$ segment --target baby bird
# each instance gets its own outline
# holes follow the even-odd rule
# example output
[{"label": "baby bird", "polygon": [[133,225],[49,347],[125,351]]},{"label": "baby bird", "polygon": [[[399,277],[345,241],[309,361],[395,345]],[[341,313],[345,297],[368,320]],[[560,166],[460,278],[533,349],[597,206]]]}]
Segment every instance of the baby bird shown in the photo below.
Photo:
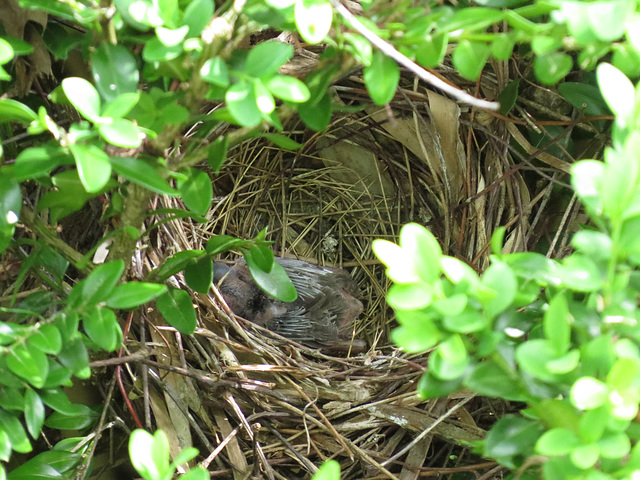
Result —
[{"label": "baby bird", "polygon": [[235,314],[253,322],[294,341],[313,347],[327,347],[345,344],[350,337],[349,324],[363,312],[363,305],[356,297],[358,290],[356,283],[346,271],[341,269],[314,265],[304,261],[276,257],[275,261],[283,267],[298,292],[298,298],[293,302],[288,303],[277,300],[260,289],[254,281],[244,260],[239,261],[231,267],[222,262],[214,262],[214,281],[227,304]]}]

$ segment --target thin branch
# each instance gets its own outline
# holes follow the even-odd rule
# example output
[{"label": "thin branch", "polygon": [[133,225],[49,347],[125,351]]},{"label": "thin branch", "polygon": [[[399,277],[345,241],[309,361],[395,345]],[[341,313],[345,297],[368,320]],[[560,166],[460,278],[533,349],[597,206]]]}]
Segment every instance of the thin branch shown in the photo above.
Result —
[{"label": "thin branch", "polygon": [[449,94],[458,100],[466,103],[474,107],[491,110],[498,110],[500,106],[498,102],[493,102],[479,99],[462,90],[448,84],[439,78],[418,65],[399,51],[392,45],[388,43],[371,31],[364,25],[345,7],[337,0],[329,0],[337,12],[357,31],[383,53],[411,71],[420,78],[431,85]]}]

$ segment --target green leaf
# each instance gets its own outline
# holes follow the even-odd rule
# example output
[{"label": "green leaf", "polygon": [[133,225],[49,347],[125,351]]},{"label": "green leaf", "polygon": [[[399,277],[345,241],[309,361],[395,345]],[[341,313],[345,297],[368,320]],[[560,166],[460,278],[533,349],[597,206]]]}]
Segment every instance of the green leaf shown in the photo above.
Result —
[{"label": "green leaf", "polygon": [[375,51],[372,58],[371,65],[364,68],[363,75],[367,90],[373,101],[378,105],[384,105],[390,102],[393,98],[397,89],[400,76],[400,71],[396,62],[381,52]]},{"label": "green leaf", "polygon": [[231,250],[233,249],[246,248],[250,247],[250,242],[227,235],[217,235],[210,238],[207,242],[205,249],[207,253],[212,256],[222,252]]},{"label": "green leaf", "polygon": [[187,285],[198,293],[207,294],[211,286],[213,279],[213,263],[210,256],[208,256],[201,259],[196,263],[187,265],[184,271],[184,275]]},{"label": "green leaf", "polygon": [[496,292],[496,295],[482,301],[486,315],[491,319],[504,311],[511,305],[515,298],[518,287],[518,283],[515,275],[510,266],[506,263],[498,260],[494,260],[491,265],[484,273],[482,279],[482,284]]},{"label": "green leaf", "polygon": [[484,443],[484,457],[493,458],[509,468],[514,469],[518,468],[522,458],[528,458],[531,454],[539,436],[542,432],[542,428],[537,422],[513,415],[506,415],[498,420],[492,427],[486,436]]},{"label": "green leaf", "polygon": [[92,84],[83,78],[77,77],[68,77],[61,81],[62,88],[67,98],[83,117],[93,122],[100,119],[101,107],[101,102],[98,92]]},{"label": "green leaf", "polygon": [[609,459],[619,459],[627,456],[631,449],[629,438],[625,433],[617,433],[615,434],[611,434],[604,437],[597,442],[601,457]]},{"label": "green leaf", "polygon": [[181,22],[189,27],[188,37],[194,37],[199,36],[204,28],[209,22],[213,16],[214,10],[214,4],[212,0],[193,0],[188,3]]},{"label": "green leaf", "polygon": [[462,377],[447,381],[440,380],[427,370],[421,376],[417,386],[417,393],[424,399],[429,399],[441,397],[446,397],[450,394],[458,390],[462,387]]},{"label": "green leaf", "polygon": [[205,215],[210,208],[213,198],[213,189],[210,177],[204,172],[194,168],[190,168],[187,174],[187,179],[178,182],[178,189],[184,203],[190,210],[199,215]]},{"label": "green leaf", "polygon": [[263,114],[268,115],[274,111],[275,107],[275,101],[272,95],[262,82],[259,80],[254,80],[254,88],[256,103],[259,109]]},{"label": "green leaf", "polygon": [[543,84],[550,85],[555,85],[568,74],[573,66],[573,60],[568,54],[561,52],[555,52],[536,57],[534,60],[534,72],[536,76]]},{"label": "green leaf", "polygon": [[202,79],[208,82],[221,87],[228,87],[230,84],[229,75],[226,63],[221,57],[215,57],[207,60],[201,68],[200,73]]},{"label": "green leaf", "polygon": [[38,119],[38,117],[36,113],[28,107],[22,103],[8,98],[0,98],[0,124],[10,122],[19,122],[28,126],[29,123]]},{"label": "green leaf", "polygon": [[169,443],[167,437],[162,430],[158,430],[153,436],[149,433],[140,429],[132,431],[129,442],[129,455],[132,464],[136,470],[143,478],[151,480],[160,479],[164,478],[170,470],[169,461]]},{"label": "green leaf", "polygon": [[549,341],[541,339],[533,339],[519,345],[516,350],[516,359],[522,369],[530,373],[540,380],[551,382],[558,381],[557,375],[547,368],[547,363],[558,358],[553,347]]},{"label": "green leaf", "polygon": [[107,306],[114,309],[131,309],[148,302],[161,295],[167,291],[167,286],[155,283],[133,282],[128,282],[117,287],[105,302]]},{"label": "green leaf", "polygon": [[102,114],[105,117],[120,118],[125,116],[133,109],[140,99],[140,92],[138,91],[134,93],[123,93],[114,98],[105,105]]},{"label": "green leaf", "polygon": [[21,151],[16,158],[15,163],[15,173],[14,178],[19,182],[29,179],[39,178],[48,175],[50,171],[62,164],[68,163],[71,157],[63,149],[56,145],[44,144],[46,145],[27,148]]},{"label": "green leaf", "polygon": [[111,122],[100,124],[98,128],[101,137],[107,142],[119,147],[126,148],[136,148],[140,146],[142,142],[142,136],[140,131],[136,125],[129,120],[121,118],[114,118]]},{"label": "green leaf", "polygon": [[271,133],[261,134],[260,136],[269,140],[277,146],[286,150],[297,150],[303,147],[303,145],[282,134]]},{"label": "green leaf", "polygon": [[4,39],[0,37],[0,65],[5,64],[14,58],[14,51],[10,43]]},{"label": "green leaf", "polygon": [[72,373],[80,378],[88,378],[90,374],[88,353],[80,335],[65,342],[65,347],[58,356],[58,358],[63,366],[67,367]]},{"label": "green leaf", "polygon": [[89,193],[97,193],[106,185],[111,176],[111,164],[106,153],[95,145],[77,144],[73,144],[68,146],[75,160],[80,180],[85,189]]},{"label": "green leaf", "polygon": [[[269,246],[265,245],[252,245],[249,250],[249,255],[256,266],[262,270],[267,273],[271,272],[275,261],[275,256],[273,252]],[[264,241],[264,238],[260,239]],[[259,234],[257,237],[261,236]]]},{"label": "green leaf", "polygon": [[6,433],[12,449],[19,453],[28,453],[32,451],[32,447],[29,441],[26,433],[22,425],[16,416],[13,415],[0,408],[0,431]]},{"label": "green leaf", "polygon": [[[185,250],[176,253],[167,259],[164,264],[153,271],[150,277],[160,282],[163,282],[170,277],[183,270],[189,265],[196,263],[198,259],[202,258],[205,251],[201,250]],[[218,237],[214,236],[208,242]]]},{"label": "green leaf", "polygon": [[229,143],[226,135],[217,138],[213,141],[209,147],[208,152],[207,160],[210,167],[214,172],[217,175],[222,167],[227,157],[228,147]]},{"label": "green leaf", "polygon": [[154,192],[171,196],[178,196],[179,192],[168,185],[166,181],[160,173],[153,167],[141,159],[121,157],[110,157],[111,164],[116,173],[122,176],[128,180],[144,187]]},{"label": "green leaf", "polygon": [[632,387],[632,385],[637,380],[640,369],[639,360],[634,358],[619,358],[614,364],[607,377],[607,384],[611,389],[621,391]]},{"label": "green leaf", "polygon": [[424,308],[430,305],[433,300],[433,289],[430,285],[423,282],[405,284],[395,284],[391,286],[387,294],[387,303],[393,308],[397,310],[416,310]]},{"label": "green leaf", "polygon": [[163,62],[171,60],[178,57],[182,53],[183,49],[181,44],[173,46],[166,46],[156,38],[152,38],[146,42],[142,53],[143,59],[147,62]]},{"label": "green leaf", "polygon": [[572,463],[577,467],[581,469],[587,469],[592,467],[599,459],[600,452],[597,444],[589,444],[585,445],[578,445],[571,451],[570,456]]},{"label": "green leaf", "polygon": [[577,408],[583,410],[591,410],[599,407],[606,402],[609,394],[609,389],[604,383],[597,379],[592,377],[582,377],[575,382],[571,388],[570,396],[572,404]]},{"label": "green leaf", "polygon": [[284,100],[296,103],[302,103],[308,101],[310,97],[310,93],[306,85],[301,81],[294,77],[282,75],[275,75],[264,80],[265,85],[273,95],[283,100]]},{"label": "green leaf", "polygon": [[12,178],[0,173],[0,230],[4,229],[8,227],[13,227],[18,222],[21,208],[22,208],[22,196],[19,183]]},{"label": "green leaf", "polygon": [[166,321],[173,327],[185,335],[193,334],[197,325],[197,319],[195,310],[190,295],[185,290],[169,288],[168,292],[157,298],[156,302],[158,309]]},{"label": "green leaf", "polygon": [[67,415],[60,412],[54,412],[45,420],[45,424],[47,427],[61,430],[81,430],[93,425],[98,418],[98,416],[89,406],[78,404],[74,404],[76,411],[71,415]]},{"label": "green leaf", "polygon": [[562,355],[568,351],[570,344],[570,338],[571,332],[569,311],[567,301],[564,294],[560,293],[551,299],[543,318],[543,326],[546,337],[555,350],[558,355]]},{"label": "green leaf", "polygon": [[60,332],[56,326],[50,324],[41,325],[37,330],[35,330],[29,340],[29,344],[36,348],[44,353],[52,354],[54,355],[59,353],[62,347],[62,338]]},{"label": "green leaf", "polygon": [[262,121],[263,117],[261,112],[257,105],[256,94],[253,83],[245,80],[241,80],[229,88],[225,94],[225,98],[229,111],[233,117],[241,126],[248,127],[252,127],[256,126]]},{"label": "green leaf", "polygon": [[32,385],[37,388],[42,388],[48,375],[49,364],[46,355],[39,350],[27,344],[16,346],[9,352],[6,358],[7,365],[12,372],[28,381]]},{"label": "green leaf", "polygon": [[277,299],[284,302],[292,302],[296,300],[298,295],[293,284],[282,266],[274,261],[270,272],[266,272],[258,266],[249,250],[245,250],[243,253],[247,263],[250,272],[257,285],[267,293]]},{"label": "green leaf", "polygon": [[479,77],[490,54],[490,47],[485,43],[466,40],[461,40],[452,55],[452,60],[455,67],[464,78],[471,80],[477,80]]},{"label": "green leaf", "polygon": [[509,372],[506,368],[502,368],[492,361],[485,361],[474,366],[471,372],[464,381],[464,386],[474,391],[483,396],[494,397],[514,401],[524,401],[526,397],[526,392],[523,392],[516,377],[515,372]]},{"label": "green leaf", "polygon": [[509,60],[511,57],[515,43],[514,35],[504,34],[494,34],[493,39],[491,45],[491,53],[493,57],[497,60],[502,61]]},{"label": "green leaf", "polygon": [[633,13],[635,9],[633,4],[625,0],[611,0],[607,1],[598,1],[585,5],[590,25],[600,41],[609,42],[619,39],[625,33],[625,22],[623,20]]},{"label": "green leaf", "polygon": [[25,392],[25,399],[24,416],[27,429],[32,438],[36,439],[39,437],[44,421],[45,409],[41,398],[33,389],[27,388]]},{"label": "green leaf", "polygon": [[91,63],[91,71],[97,90],[106,102],[112,101],[122,94],[133,93],[137,91],[139,80],[139,71],[134,57],[128,49],[121,45],[114,45],[104,42],[97,48],[92,56]]},{"label": "green leaf", "polygon": [[420,312],[398,310],[396,314],[398,318],[402,317],[402,325],[392,330],[391,335],[391,340],[397,345],[401,347],[408,353],[417,353],[426,351],[436,345],[442,337],[442,334],[432,321],[427,318],[419,318],[418,322],[408,323],[409,317],[413,316],[417,317],[422,316]]},{"label": "green leaf", "polygon": [[129,25],[141,31],[145,31],[152,27],[163,25],[163,21],[157,7],[157,3],[150,0],[114,0],[115,6],[125,22]]},{"label": "green leaf", "polygon": [[442,22],[441,29],[447,32],[453,32],[459,30],[470,30],[468,31],[482,30],[491,25],[500,21],[504,18],[504,13],[498,10],[478,7],[472,8],[462,8],[458,10],[447,19]]},{"label": "green leaf", "polygon": [[490,319],[474,308],[468,308],[458,314],[444,314],[443,325],[448,331],[459,333],[469,333],[482,331],[490,325]]},{"label": "green leaf", "polygon": [[507,85],[498,96],[498,100],[500,103],[500,112],[504,115],[508,115],[508,114],[514,106],[516,101],[518,97],[519,83],[519,79],[516,79],[508,83]]},{"label": "green leaf", "polygon": [[571,183],[573,188],[584,205],[593,213],[597,215],[602,214],[602,202],[600,196],[601,183],[605,168],[605,163],[595,160],[582,160],[572,165],[571,170]]},{"label": "green leaf", "polygon": [[468,367],[470,362],[469,357],[461,336],[457,334],[453,334],[438,345],[435,350],[429,357],[429,369],[436,377],[442,380],[453,380],[462,376]]},{"label": "green leaf", "polygon": [[585,115],[592,116],[606,115],[609,114],[609,110],[600,91],[596,86],[582,83],[572,82],[564,82],[558,86],[558,90],[561,95],[571,103],[573,107],[580,111],[583,111]]},{"label": "green leaf", "polygon": [[274,40],[260,43],[249,51],[246,61],[244,72],[249,75],[259,78],[268,78],[277,73],[280,67],[290,60],[293,56],[294,50],[292,45]]},{"label": "green leaf", "polygon": [[332,108],[330,96],[325,93],[323,97],[318,101],[314,103],[312,99],[298,106],[298,113],[305,124],[310,128],[318,132],[326,130],[331,120],[332,112]]},{"label": "green leaf", "polygon": [[321,466],[311,479],[313,480],[340,480],[340,464],[335,460],[326,460]]},{"label": "green leaf", "polygon": [[111,309],[98,306],[91,310],[89,314],[84,316],[83,321],[84,330],[91,340],[102,349],[106,351],[114,351],[122,345],[123,334],[115,314]]},{"label": "green leaf", "polygon": [[440,65],[445,56],[448,43],[448,34],[440,34],[438,35],[427,35],[422,44],[419,44],[416,54],[416,61],[421,65],[425,67],[436,67]]},{"label": "green leaf", "polygon": [[315,44],[321,42],[329,32],[332,23],[333,15],[333,11],[330,2],[326,0],[298,0],[295,5],[294,12],[296,26],[300,34],[305,41],[311,44]]},{"label": "green leaf", "polygon": [[553,456],[561,456],[570,453],[572,449],[579,445],[579,441],[575,434],[571,431],[563,428],[554,428],[544,433],[538,440],[536,444],[536,452],[542,455]]},{"label": "green leaf", "polygon": [[562,267],[557,273],[563,285],[580,292],[590,292],[595,291],[601,288],[603,284],[602,274],[598,267],[592,259],[578,253],[575,253],[570,256],[565,258],[562,263]]},{"label": "green leaf", "polygon": [[598,83],[601,92],[607,104],[611,110],[616,116],[616,122],[621,122],[622,126],[633,119],[635,90],[633,85],[629,79],[619,70],[609,64],[604,63],[599,65],[596,71]]},{"label": "green leaf", "polygon": [[104,301],[110,296],[121,278],[124,271],[125,264],[123,260],[116,260],[98,266],[94,270],[87,278],[77,283],[73,288],[69,296],[68,305],[72,308],[77,308],[84,305],[92,306]]},{"label": "green leaf", "polygon": [[171,29],[163,27],[156,27],[155,31],[157,37],[163,45],[170,47],[176,46],[183,42],[187,35],[189,28],[187,25],[183,25],[183,26],[176,29]]},{"label": "green leaf", "polygon": [[[192,468],[184,474],[180,476],[180,480],[209,480],[210,476],[208,471],[202,467],[198,466]],[[196,452],[197,454],[197,449]]]}]

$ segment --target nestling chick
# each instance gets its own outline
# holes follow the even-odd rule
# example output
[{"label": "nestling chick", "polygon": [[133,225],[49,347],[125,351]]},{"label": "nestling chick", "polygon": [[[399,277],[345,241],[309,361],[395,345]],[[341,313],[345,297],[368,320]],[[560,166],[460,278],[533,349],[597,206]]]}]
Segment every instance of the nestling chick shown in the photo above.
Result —
[{"label": "nestling chick", "polygon": [[283,267],[297,290],[299,296],[294,302],[286,303],[273,298],[258,287],[253,279],[245,262],[241,260],[231,267],[222,262],[214,262],[214,280],[227,304],[235,314],[258,324],[287,338],[313,347],[343,345],[350,337],[349,324],[362,313],[363,305],[356,297],[358,290],[356,283],[345,270],[335,268],[318,266],[303,261],[276,257],[275,261]]}]

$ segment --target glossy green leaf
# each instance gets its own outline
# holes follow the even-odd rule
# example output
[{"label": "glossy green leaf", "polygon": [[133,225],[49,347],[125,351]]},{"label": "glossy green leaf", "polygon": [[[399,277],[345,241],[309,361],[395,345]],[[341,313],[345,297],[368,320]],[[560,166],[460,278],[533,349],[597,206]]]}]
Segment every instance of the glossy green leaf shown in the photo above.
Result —
[{"label": "glossy green leaf", "polygon": [[583,111],[585,115],[594,116],[605,115],[609,114],[609,110],[599,90],[596,86],[582,83],[572,82],[564,82],[558,86],[559,93],[573,105],[578,111]]},{"label": "glossy green leaf", "polygon": [[188,286],[197,292],[204,294],[208,293],[213,280],[213,263],[210,257],[208,256],[201,259],[196,263],[187,265],[184,271],[185,280]]},{"label": "glossy green leaf", "polygon": [[461,337],[456,334],[450,336],[438,345],[435,350],[429,357],[428,365],[430,370],[434,376],[444,381],[453,380],[462,376],[470,364],[470,360]]},{"label": "glossy green leaf", "polygon": [[193,334],[197,325],[197,319],[196,314],[191,297],[188,292],[180,289],[174,289],[170,288],[168,292],[158,297],[156,301],[158,309],[166,321],[173,327],[184,334]]},{"label": "glossy green leaf", "polygon": [[8,62],[13,59],[14,55],[14,51],[10,43],[5,40],[4,38],[0,38],[0,65],[6,64]]},{"label": "glossy green leaf", "polygon": [[298,296],[294,286],[281,265],[276,262],[273,265],[270,272],[266,272],[259,267],[257,263],[253,260],[252,254],[247,250],[244,255],[251,274],[257,285],[270,295],[283,302],[293,302]]},{"label": "glossy green leaf", "polygon": [[538,440],[536,444],[536,450],[540,455],[558,456],[568,454],[574,448],[579,445],[579,441],[575,434],[569,430],[562,428],[554,428],[544,433]]},{"label": "glossy green leaf", "polygon": [[448,36],[445,34],[440,34],[438,35],[427,35],[423,43],[419,45],[416,54],[416,61],[422,66],[430,68],[439,66],[444,58],[448,42]]},{"label": "glossy green leaf", "polygon": [[491,54],[496,60],[503,61],[510,59],[512,54],[515,43],[515,38],[513,35],[505,34],[494,34],[493,39],[491,45]]},{"label": "glossy green leaf", "polygon": [[25,401],[24,416],[27,429],[32,438],[37,439],[40,435],[44,420],[45,411],[43,402],[39,395],[32,388],[27,388],[25,392]]},{"label": "glossy green leaf", "polygon": [[607,385],[612,389],[621,391],[629,388],[637,381],[640,370],[639,360],[632,358],[619,358],[614,364],[607,377]]},{"label": "glossy green leaf", "polygon": [[209,22],[213,16],[214,10],[214,2],[211,0],[193,0],[188,3],[182,19],[183,24],[189,26],[188,37],[194,37],[199,36],[204,28]]},{"label": "glossy green leaf", "polygon": [[[392,330],[391,335],[391,340],[397,345],[401,347],[408,353],[417,353],[424,352],[435,346],[442,336],[440,332],[433,322],[427,319],[422,321],[418,324],[407,324],[406,322],[402,325]],[[397,315],[409,313],[415,312],[404,312],[398,311]]]},{"label": "glossy green leaf", "polygon": [[18,376],[23,378],[36,388],[42,388],[48,375],[48,370],[49,366],[46,355],[35,347],[28,345],[17,345],[7,354],[7,365],[11,371]]},{"label": "glossy green leaf", "polygon": [[473,8],[463,8],[459,9],[452,15],[442,23],[441,27],[443,31],[452,32],[459,30],[483,30],[487,27],[503,19],[504,13],[499,10],[479,7]]},{"label": "glossy green leaf", "polygon": [[260,80],[256,80],[253,82],[254,86],[255,97],[258,108],[265,116],[270,114],[274,111],[275,107],[275,100],[273,96],[265,86]]},{"label": "glossy green leaf", "polygon": [[142,136],[137,126],[129,120],[121,118],[114,118],[111,122],[99,124],[99,132],[101,137],[110,144],[123,148],[136,148],[140,146],[142,142]]},{"label": "glossy green leaf", "polygon": [[18,155],[15,162],[16,168],[14,178],[18,181],[22,181],[47,176],[50,171],[62,164],[70,162],[71,158],[63,149],[56,145],[46,144],[42,146],[36,146],[24,149]]},{"label": "glossy green leaf", "polygon": [[155,283],[133,282],[128,282],[117,287],[105,302],[107,306],[114,309],[131,309],[148,302],[161,295],[167,291],[167,286]]},{"label": "glossy green leaf", "polygon": [[192,211],[199,215],[205,215],[210,208],[213,198],[213,191],[212,182],[209,176],[204,171],[193,168],[188,171],[187,180],[182,180],[178,182],[178,189],[185,205]]},{"label": "glossy green leaf", "polygon": [[177,58],[182,53],[183,49],[182,45],[167,46],[162,43],[156,38],[152,38],[146,42],[142,53],[143,59],[147,62],[165,62]]},{"label": "glossy green leaf", "polygon": [[278,41],[274,40],[261,43],[252,48],[247,57],[244,72],[249,75],[259,78],[268,78],[277,73],[279,68],[287,62],[293,57],[294,50],[292,45]]},{"label": "glossy green leaf", "polygon": [[558,358],[551,343],[546,340],[538,339],[533,339],[519,345],[516,350],[516,359],[522,369],[530,373],[540,380],[551,382],[558,381],[557,374],[547,369],[547,363]]},{"label": "glossy green leaf", "polygon": [[282,75],[274,75],[264,81],[265,85],[273,95],[283,100],[284,100],[296,103],[302,103],[308,101],[310,97],[310,93],[306,85],[301,81],[294,77]]},{"label": "glossy green leaf", "polygon": [[[202,467],[197,466],[192,468],[187,472],[180,477],[181,480],[210,480],[210,475],[208,471]],[[194,449],[192,450],[196,450],[196,455],[198,450]]]},{"label": "glossy green leaf", "polygon": [[6,433],[12,449],[19,453],[28,453],[32,451],[32,446],[22,425],[16,416],[13,415],[0,408],[0,431]]},{"label": "glossy green leaf", "polygon": [[124,261],[120,260],[115,260],[98,266],[94,270],[87,278],[77,283],[73,288],[70,294],[68,303],[71,308],[75,308],[85,305],[92,306],[104,301],[110,296],[121,278],[125,267]]},{"label": "glossy green leaf", "polygon": [[489,326],[490,322],[489,318],[477,310],[472,308],[469,308],[458,314],[444,314],[443,321],[443,325],[449,332],[464,333],[469,333],[482,331]]},{"label": "glossy green leaf", "polygon": [[61,84],[66,97],[82,116],[91,121],[95,121],[100,119],[101,107],[101,103],[99,95],[95,87],[89,82],[83,78],[79,77],[68,77],[63,80]]},{"label": "glossy green leaf", "polygon": [[335,460],[326,460],[321,466],[311,479],[313,480],[340,480],[340,464]]},{"label": "glossy green leaf", "polygon": [[140,92],[138,91],[134,93],[123,93],[114,98],[104,106],[102,115],[106,117],[119,118],[123,117],[129,113],[133,109],[140,99]]},{"label": "glossy green leaf", "polygon": [[179,192],[168,185],[166,181],[158,171],[148,163],[141,159],[122,157],[109,157],[113,168],[117,173],[125,178],[154,192],[171,196],[178,196]]},{"label": "glossy green leaf", "polygon": [[295,5],[294,11],[296,27],[304,40],[309,43],[314,44],[321,42],[329,32],[332,23],[333,15],[333,11],[330,2],[326,0],[298,0]]},{"label": "glossy green leaf", "polygon": [[19,183],[12,178],[4,175],[0,172],[0,229],[11,227],[17,223],[19,219],[20,211],[22,207],[22,196]]},{"label": "glossy green leaf", "polygon": [[228,148],[229,144],[227,136],[220,136],[213,141],[209,147],[208,152],[207,161],[210,167],[214,172],[217,175],[222,167],[227,157]]},{"label": "glossy green leaf", "polygon": [[373,101],[378,105],[384,105],[392,100],[396,92],[400,76],[400,70],[396,62],[378,50],[373,55],[371,65],[364,68],[363,75],[367,90]]},{"label": "glossy green leaf", "polygon": [[550,85],[554,85],[564,78],[571,70],[573,66],[573,60],[568,54],[561,52],[555,52],[536,57],[534,61],[534,72],[536,76],[543,84]]},{"label": "glossy green leaf", "polygon": [[59,329],[54,325],[48,324],[44,324],[34,331],[29,339],[28,343],[44,353],[51,354],[58,354],[62,347],[62,339]]},{"label": "glossy green leaf", "polygon": [[92,56],[91,63],[91,71],[97,90],[106,102],[112,101],[122,94],[133,93],[137,91],[139,80],[139,71],[135,59],[129,50],[121,45],[113,45],[104,41],[95,51]]},{"label": "glossy green leaf", "polygon": [[514,415],[505,415],[497,421],[488,433],[484,442],[484,455],[491,458],[494,458],[509,468],[515,469],[520,463],[522,458],[528,458],[532,453],[538,438],[542,432],[542,426],[537,422]]},{"label": "glossy green leaf", "polygon": [[402,310],[415,310],[427,307],[433,302],[433,288],[429,285],[422,282],[416,283],[400,284],[395,284],[391,286],[387,294],[387,302],[392,308]]},{"label": "glossy green leaf", "polygon": [[132,431],[129,441],[129,454],[132,464],[138,473],[145,479],[160,479],[171,473],[169,462],[169,443],[166,434],[161,430],[157,430],[154,435],[140,429]]},{"label": "glossy green leaf", "polygon": [[69,415],[59,412],[55,412],[45,419],[45,424],[47,427],[61,430],[81,430],[90,426],[98,420],[98,415],[89,407],[85,405],[75,404],[76,410],[73,415]]},{"label": "glossy green leaf", "polygon": [[500,112],[504,115],[508,115],[508,114],[514,106],[518,96],[519,86],[519,78],[510,82],[500,93],[498,97],[498,101],[500,102]]},{"label": "glossy green leaf", "polygon": [[571,333],[569,312],[567,300],[563,294],[559,294],[552,298],[544,315],[543,320],[543,326],[546,337],[555,350],[558,355],[564,354],[568,351],[570,344],[570,337]]},{"label": "glossy green leaf", "polygon": [[621,20],[631,15],[635,9],[633,4],[625,0],[610,0],[606,1],[596,1],[585,5],[590,25],[600,41],[609,42],[619,39],[625,33],[625,22]]},{"label": "glossy green leaf", "polygon": [[602,272],[591,258],[575,253],[563,260],[562,264],[562,268],[558,270],[558,276],[564,285],[574,290],[584,292],[589,292],[598,290],[603,284]]},{"label": "glossy green leaf", "polygon": [[599,459],[600,452],[597,444],[589,444],[585,445],[580,445],[575,447],[570,453],[570,457],[573,464],[580,469],[587,469],[592,467]]},{"label": "glossy green leaf", "polygon": [[88,193],[97,193],[106,185],[111,176],[111,164],[106,153],[94,145],[78,144],[68,146],[75,160],[79,177],[85,189]]},{"label": "glossy green leaf", "polygon": [[253,127],[259,124],[263,119],[262,113],[258,107],[256,97],[256,93],[252,82],[242,80],[230,87],[225,94],[225,98],[229,111],[235,120],[241,125],[245,127]]},{"label": "glossy green leaf", "polygon": [[186,37],[189,31],[189,27],[187,25],[183,25],[183,26],[176,29],[171,29],[163,27],[156,27],[155,31],[158,39],[164,45],[168,47],[178,46]]},{"label": "glossy green leaf", "polygon": [[597,442],[601,457],[609,459],[618,459],[627,456],[631,449],[629,438],[625,433],[616,433],[615,434],[611,434],[604,437]]},{"label": "glossy green leaf", "polygon": [[248,241],[239,239],[228,235],[217,235],[212,237],[208,240],[205,248],[207,253],[208,254],[213,256],[222,252],[242,248],[247,248],[252,244]]},{"label": "glossy green leaf", "polygon": [[0,124],[10,122],[19,122],[26,125],[33,121],[39,119],[36,113],[24,104],[15,100],[7,98],[0,98]]},{"label": "glossy green leaf", "polygon": [[227,87],[230,83],[228,69],[224,60],[219,57],[214,57],[207,60],[201,68],[200,73],[202,79],[208,82],[221,87]]},{"label": "glossy green leaf", "polygon": [[604,99],[611,110],[616,116],[616,121],[625,123],[630,121],[633,115],[634,107],[635,90],[633,85],[629,79],[619,70],[609,64],[604,63],[599,65],[596,72],[599,86]]},{"label": "glossy green leaf", "polygon": [[63,366],[67,367],[75,375],[81,378],[88,378],[90,374],[88,354],[87,350],[80,336],[77,336],[65,342],[65,347],[58,356],[58,358]]},{"label": "glossy green leaf", "polygon": [[464,78],[471,80],[477,80],[479,77],[490,54],[490,48],[487,44],[480,42],[475,42],[467,40],[462,40],[452,54],[452,60],[455,67]]},{"label": "glossy green leaf", "polygon": [[571,388],[571,403],[581,410],[589,410],[597,408],[604,404],[607,400],[609,389],[604,383],[597,379],[592,377],[582,377],[575,382]]},{"label": "glossy green leaf", "polygon": [[[150,277],[159,282],[163,282],[170,277],[183,270],[189,265],[196,263],[198,259],[202,258],[205,251],[203,250],[185,250],[176,253],[167,259],[164,264],[153,271]],[[213,239],[218,237],[213,237],[209,241]]]},{"label": "glossy green leaf", "polygon": [[583,204],[595,214],[602,214],[602,202],[600,196],[601,183],[605,168],[605,163],[595,160],[583,160],[572,165],[571,170],[571,184],[576,193],[580,198]]},{"label": "glossy green leaf", "polygon": [[482,284],[487,287],[495,291],[496,295],[489,299],[483,300],[484,310],[489,318],[493,318],[510,306],[515,298],[518,287],[518,283],[514,273],[510,266],[503,261],[494,260],[490,267],[484,273],[482,279]]},{"label": "glossy green leaf", "polygon": [[445,397],[458,390],[462,387],[462,377],[447,381],[440,380],[428,371],[425,371],[420,378],[417,388],[417,393],[424,399],[430,399],[440,397]]},{"label": "glossy green leaf", "polygon": [[485,361],[474,366],[471,372],[464,381],[464,386],[483,396],[493,397],[516,401],[522,401],[527,397],[519,385],[515,372],[511,372],[506,368],[502,368],[497,364],[491,361]]},{"label": "glossy green leaf", "polygon": [[261,134],[260,136],[269,140],[277,146],[286,150],[297,150],[303,147],[303,145],[282,134],[271,133]]},{"label": "glossy green leaf", "polygon": [[251,257],[252,263],[262,270],[267,273],[271,272],[275,261],[275,256],[273,252],[269,246],[265,245],[252,245],[249,249],[249,256]]},{"label": "glossy green leaf", "polygon": [[90,310],[88,314],[83,316],[83,323],[84,329],[88,337],[99,347],[106,351],[114,351],[121,346],[123,338],[123,334],[115,314],[111,309],[98,306]]},{"label": "glossy green leaf", "polygon": [[76,472],[72,470],[79,464],[83,457],[78,453],[60,450],[49,450],[41,453],[11,471],[7,480],[31,480],[36,478],[40,480],[55,479],[63,480]]},{"label": "glossy green leaf", "polygon": [[331,100],[329,95],[325,94],[320,100],[315,103],[313,102],[313,98],[309,101],[298,106],[298,113],[305,124],[310,128],[318,132],[326,130],[331,120],[332,110]]},{"label": "glossy green leaf", "polygon": [[159,26],[164,24],[156,3],[151,0],[113,0],[118,11],[122,16],[123,20],[129,25],[141,31],[145,31],[152,27]]}]

